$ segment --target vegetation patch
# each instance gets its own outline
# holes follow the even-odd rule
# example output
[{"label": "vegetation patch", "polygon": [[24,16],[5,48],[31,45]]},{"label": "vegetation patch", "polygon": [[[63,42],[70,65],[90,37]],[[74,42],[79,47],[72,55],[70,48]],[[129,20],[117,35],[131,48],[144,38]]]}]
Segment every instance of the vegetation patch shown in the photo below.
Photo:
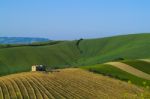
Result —
[{"label": "vegetation patch", "polygon": [[128,60],[126,61],[122,61],[122,62],[131,66],[144,72],[150,74],[150,63],[148,62],[137,60]]},{"label": "vegetation patch", "polygon": [[[25,71],[29,71],[32,69],[30,69],[32,65],[40,64],[45,65],[52,67],[63,68],[75,66],[84,66],[97,64],[104,63],[110,61],[121,61],[125,59],[145,59],[150,57],[150,53],[149,52],[150,48],[149,43],[150,45],[150,34],[136,34],[132,35],[128,35],[109,37],[105,38],[91,39],[83,39],[71,41],[53,41],[41,42],[29,44],[19,44],[21,45],[16,44],[10,45],[11,44],[5,45],[0,45],[0,69],[3,69],[3,71],[0,71],[0,75],[6,75],[12,73]],[[148,69],[144,69],[145,72],[149,72]],[[14,68],[19,68],[17,69],[12,69]],[[7,68],[2,68],[4,67],[8,67]]]},{"label": "vegetation patch", "polygon": [[114,78],[122,80],[127,82],[130,81],[135,84],[141,86],[143,86],[143,82],[147,82],[147,85],[150,86],[150,81],[148,80],[143,79],[135,76],[124,71],[122,71],[122,70],[117,68],[110,65],[104,64],[99,64],[91,66],[86,66],[80,67],[86,70],[101,74]]}]

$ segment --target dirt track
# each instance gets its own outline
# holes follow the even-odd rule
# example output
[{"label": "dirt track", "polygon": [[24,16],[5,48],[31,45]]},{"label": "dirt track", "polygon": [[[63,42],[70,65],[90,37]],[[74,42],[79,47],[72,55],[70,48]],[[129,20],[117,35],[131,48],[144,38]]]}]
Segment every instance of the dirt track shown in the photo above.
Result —
[{"label": "dirt track", "polygon": [[137,69],[132,67],[132,66],[119,62],[107,62],[109,63],[105,63],[111,65],[120,69],[134,75],[141,78],[145,79],[150,80],[150,75],[141,71]]},{"label": "dirt track", "polygon": [[142,61],[149,62],[150,64],[150,59],[139,59]]}]

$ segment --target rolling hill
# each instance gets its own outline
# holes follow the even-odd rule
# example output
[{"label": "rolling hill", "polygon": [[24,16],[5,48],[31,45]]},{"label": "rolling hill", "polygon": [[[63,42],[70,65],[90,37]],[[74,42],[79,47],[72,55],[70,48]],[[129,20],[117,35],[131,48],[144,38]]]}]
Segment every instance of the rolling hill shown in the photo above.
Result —
[{"label": "rolling hill", "polygon": [[112,60],[120,58],[129,59],[140,59],[145,58],[143,59],[150,58],[150,53],[148,52],[150,49],[150,34],[148,33],[146,34],[135,34],[125,35],[110,37],[94,39],[89,39],[81,41],[81,43],[79,44],[81,52],[82,52],[81,57],[79,60],[79,64],[86,65],[98,63],[103,63],[108,61],[112,61]]},{"label": "rolling hill", "polygon": [[[127,83],[107,77],[100,75],[95,74],[79,69],[75,69],[69,68],[71,69],[65,69],[59,70],[59,72],[48,73],[42,72],[29,72],[14,74],[6,76],[0,77],[0,98],[3,99],[12,99],[16,98],[31,99],[94,99],[107,99],[105,98],[118,99],[135,98],[139,99],[145,97],[149,97],[148,92],[149,91],[144,91],[143,89]],[[141,96],[141,94],[143,95],[145,96]]]},{"label": "rolling hill", "polygon": [[1,72],[0,70],[0,75],[4,75],[13,73],[18,72],[29,71],[31,70],[31,66],[35,64],[42,64],[47,65],[53,67],[60,67],[62,68],[70,66],[78,59],[80,54],[76,47],[75,45],[74,47],[74,42],[66,42],[68,41],[56,44],[40,46],[26,46],[5,48],[1,48],[0,51],[0,66]]},{"label": "rolling hill", "polygon": [[42,64],[47,65],[51,67],[63,68],[66,67],[74,67],[86,65],[91,65],[108,62],[109,61],[115,60],[119,58],[130,59],[145,59],[150,58],[150,52],[149,54],[150,46],[150,34],[148,33],[146,34],[134,34],[118,36],[102,38],[94,39],[83,39],[71,41],[56,41],[58,42],[52,41],[51,43],[47,42],[25,45],[8,45],[10,46],[4,45],[0,45],[0,66],[1,72],[0,70],[0,75],[5,75],[17,72],[28,71],[30,71],[31,66],[35,64]]}]

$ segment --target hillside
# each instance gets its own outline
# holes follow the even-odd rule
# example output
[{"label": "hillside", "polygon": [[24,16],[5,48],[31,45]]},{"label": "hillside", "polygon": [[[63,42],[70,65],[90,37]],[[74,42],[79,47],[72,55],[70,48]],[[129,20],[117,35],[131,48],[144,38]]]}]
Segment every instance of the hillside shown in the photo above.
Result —
[{"label": "hillside", "polygon": [[147,60],[147,61],[143,61],[143,60],[125,60],[125,61],[122,61],[124,63],[129,65],[148,74],[150,74],[150,62],[148,62],[148,60],[150,61],[149,59],[144,59]]},{"label": "hillside", "polygon": [[0,75],[4,75],[13,73],[18,72],[29,71],[31,70],[31,66],[35,64],[42,64],[47,65],[53,67],[57,67],[62,68],[70,66],[78,59],[80,54],[76,47],[74,43],[76,42],[69,42],[65,41],[67,42],[63,42],[52,45],[36,46],[26,46],[16,47],[4,48],[0,48],[0,66],[1,72],[0,70]]},{"label": "hillside", "polygon": [[0,48],[0,69],[3,71],[0,71],[0,75],[4,75],[12,73],[26,71],[30,71],[31,66],[34,64],[42,64],[47,65],[52,67],[56,67],[60,68],[76,66],[91,65],[102,63],[118,59],[118,58],[131,59],[143,59],[150,58],[150,52],[149,54],[150,46],[150,34],[146,33],[148,34],[135,34],[118,36],[102,38],[94,39],[83,39],[72,41],[63,41],[53,42],[49,43],[49,42],[38,43],[26,45],[8,45],[10,46],[5,45],[1,45]]},{"label": "hillside", "polygon": [[0,37],[0,44],[29,44],[35,42],[41,42],[48,41],[48,39],[42,38],[36,38],[22,37]]},{"label": "hillside", "polygon": [[150,34],[146,33],[148,34],[137,34],[123,35],[119,36],[109,37],[98,39],[89,39],[81,41],[80,45],[80,49],[82,53],[81,55],[82,55],[80,59],[79,60],[79,64],[83,65],[87,65],[92,64],[90,65],[97,63],[103,63],[109,61],[111,61],[118,58],[131,59],[135,59],[150,58],[150,53],[148,52],[150,49]]},{"label": "hillside", "polygon": [[12,99],[16,98],[33,99],[78,99],[100,99],[100,98],[104,99],[109,98],[114,99],[135,98],[139,99],[142,98],[141,93],[145,96],[147,96],[149,92],[143,91],[144,90],[131,84],[128,84],[124,82],[100,75],[95,74],[79,69],[63,69],[58,72],[49,73],[35,72],[22,73],[10,75],[8,76],[0,77],[0,98],[3,99]]},{"label": "hillside", "polygon": [[122,80],[127,82],[130,81],[135,84],[137,85],[144,86],[146,86],[142,84],[144,83],[145,81],[147,85],[150,86],[150,77],[149,73],[146,72],[150,69],[148,68],[150,68],[146,62],[145,65],[143,61],[135,60],[125,60],[127,61],[113,62],[108,62],[104,64],[100,64],[88,66],[86,66],[80,67],[87,70],[93,72],[101,74],[114,78]]}]

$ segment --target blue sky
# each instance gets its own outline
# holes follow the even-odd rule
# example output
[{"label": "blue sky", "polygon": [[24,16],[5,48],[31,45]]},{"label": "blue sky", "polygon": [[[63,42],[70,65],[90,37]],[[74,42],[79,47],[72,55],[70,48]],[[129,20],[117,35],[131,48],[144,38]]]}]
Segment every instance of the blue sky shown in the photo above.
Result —
[{"label": "blue sky", "polygon": [[0,0],[0,36],[33,37],[44,37],[52,39],[68,39],[89,38],[95,38],[107,36],[124,34],[133,33],[139,33],[150,32],[150,0]]}]

